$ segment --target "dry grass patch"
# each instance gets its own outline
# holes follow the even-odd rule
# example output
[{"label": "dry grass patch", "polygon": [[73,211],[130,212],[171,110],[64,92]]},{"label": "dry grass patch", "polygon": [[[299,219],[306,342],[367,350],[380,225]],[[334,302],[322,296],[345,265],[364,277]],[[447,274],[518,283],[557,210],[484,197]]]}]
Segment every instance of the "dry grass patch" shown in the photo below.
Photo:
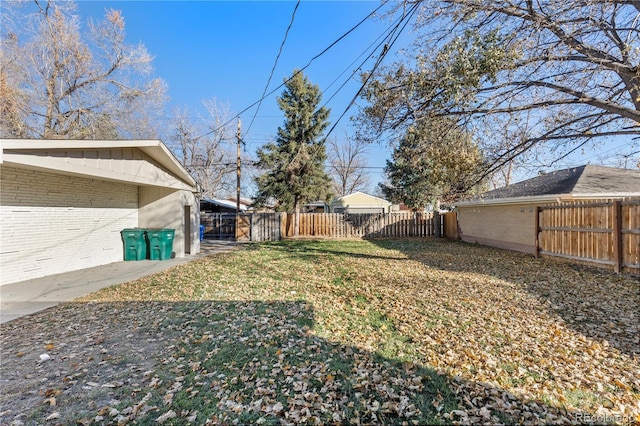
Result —
[{"label": "dry grass patch", "polygon": [[[7,390],[0,397],[0,423],[41,424],[46,418],[48,423],[112,424],[349,423],[421,424],[426,423],[570,423],[592,418],[614,423],[637,418],[640,413],[639,284],[636,278],[614,275],[498,250],[440,240],[402,241],[313,241],[255,244],[242,250],[199,260],[141,280],[106,289],[66,305],[0,326],[2,345],[1,377]],[[38,361],[44,351],[52,357],[49,361]]]}]

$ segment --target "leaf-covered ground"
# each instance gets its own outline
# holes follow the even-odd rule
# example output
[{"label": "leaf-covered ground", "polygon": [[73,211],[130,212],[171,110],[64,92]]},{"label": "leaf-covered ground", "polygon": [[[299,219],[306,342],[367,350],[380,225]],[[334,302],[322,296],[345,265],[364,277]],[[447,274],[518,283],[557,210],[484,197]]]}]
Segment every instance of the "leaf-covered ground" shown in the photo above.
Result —
[{"label": "leaf-covered ground", "polygon": [[140,280],[106,289],[57,308],[1,325],[0,396],[0,425],[58,424],[477,424],[536,424],[631,423],[640,421],[639,278],[622,276],[488,248],[439,239],[398,241],[295,241],[249,245],[241,250],[198,260]]}]

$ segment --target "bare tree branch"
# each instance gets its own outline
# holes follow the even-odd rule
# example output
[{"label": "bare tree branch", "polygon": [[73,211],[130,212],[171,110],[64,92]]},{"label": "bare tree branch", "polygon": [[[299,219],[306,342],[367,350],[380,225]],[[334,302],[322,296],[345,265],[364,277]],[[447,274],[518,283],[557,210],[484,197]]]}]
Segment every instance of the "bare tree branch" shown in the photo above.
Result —
[{"label": "bare tree branch", "polygon": [[[15,57],[12,77],[24,102],[20,103],[20,117],[23,136],[51,138],[118,138],[127,137],[146,138],[157,137],[156,128],[149,118],[158,116],[165,100],[166,87],[163,81],[150,76],[152,58],[142,45],[133,47],[125,43],[124,20],[119,11],[109,10],[101,23],[89,25],[91,34],[81,34],[77,16],[73,15],[75,2],[35,1],[37,13],[21,17],[24,24],[17,28],[3,28],[2,38],[7,39],[15,30],[18,35],[16,43],[0,43],[3,57]],[[3,135],[9,134],[2,128]]]},{"label": "bare tree branch", "polygon": [[[384,136],[395,141],[424,117],[451,117],[460,125],[489,136],[481,145],[485,158],[496,162],[486,169],[490,173],[534,151],[561,157],[583,143],[590,145],[599,141],[640,136],[640,2],[607,0],[451,0],[431,1],[419,0],[422,6],[415,27],[419,37],[414,50],[416,55],[378,72],[364,92],[367,103],[356,120],[370,141]],[[501,129],[494,126],[502,122],[508,127]],[[517,140],[509,139],[512,135],[518,135]]]},{"label": "bare tree branch", "polygon": [[235,158],[230,149],[230,144],[233,139],[233,130],[228,123],[230,114],[228,106],[221,104],[214,99],[203,102],[209,116],[200,120],[193,118],[193,114],[185,110],[175,110],[173,114],[174,118],[171,127],[171,136],[168,143],[178,155],[179,161],[194,177],[201,185],[204,197],[213,198],[221,196],[235,186],[235,175],[236,167]]},{"label": "bare tree branch", "polygon": [[346,136],[341,142],[334,138],[330,138],[327,142],[328,168],[330,177],[332,178],[336,195],[341,196],[349,194],[358,191],[367,192],[369,184],[369,177],[365,169],[367,165],[366,156],[368,149],[368,144],[362,139],[355,137],[351,138]]}]

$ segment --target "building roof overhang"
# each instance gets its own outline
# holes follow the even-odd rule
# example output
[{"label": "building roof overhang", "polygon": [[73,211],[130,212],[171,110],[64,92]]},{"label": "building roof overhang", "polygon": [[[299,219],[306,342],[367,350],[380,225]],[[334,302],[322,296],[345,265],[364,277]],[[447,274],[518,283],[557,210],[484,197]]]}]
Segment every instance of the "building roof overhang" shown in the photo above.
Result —
[{"label": "building roof overhang", "polygon": [[0,139],[0,164],[12,164],[34,169],[44,169],[69,174],[86,176],[109,180],[128,181],[127,177],[96,168],[80,168],[70,162],[58,161],[50,163],[42,160],[46,152],[78,150],[133,149],[137,149],[174,177],[177,181],[170,185],[162,182],[149,182],[132,180],[131,183],[142,184],[148,184],[190,190],[197,193],[200,187],[186,169],[180,163],[163,142],[159,140],[85,140],[31,139]]},{"label": "building roof overhang", "polygon": [[571,193],[567,194],[557,194],[534,196],[487,199],[477,199],[458,202],[454,204],[457,207],[470,207],[490,205],[536,204],[558,203],[575,201],[598,200],[617,200],[640,196],[640,192],[636,193],[591,193],[575,194]]}]

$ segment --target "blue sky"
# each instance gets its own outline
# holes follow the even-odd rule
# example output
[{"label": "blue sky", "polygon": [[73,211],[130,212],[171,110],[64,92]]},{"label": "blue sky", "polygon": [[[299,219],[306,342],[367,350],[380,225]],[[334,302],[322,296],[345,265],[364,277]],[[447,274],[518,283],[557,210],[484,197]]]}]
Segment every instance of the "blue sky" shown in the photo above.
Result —
[{"label": "blue sky", "polygon": [[[204,115],[203,101],[212,100],[228,104],[232,114],[242,113],[243,134],[248,155],[273,138],[284,119],[275,99],[283,92],[281,87],[262,102],[255,120],[256,107],[248,108],[261,98],[296,4],[295,0],[275,1],[164,1],[160,0],[112,1],[79,0],[76,8],[84,26],[88,18],[101,19],[108,8],[121,10],[125,19],[128,44],[143,43],[154,57],[155,74],[167,82],[170,101],[166,107],[168,121],[174,107],[180,107]],[[379,1],[339,1],[301,0],[268,89],[272,91],[291,75],[294,69],[303,67],[380,5]],[[388,19],[370,19],[313,62],[304,72],[307,77],[323,91],[323,100],[331,110],[330,123],[336,122],[360,87],[359,75],[349,76],[365,60],[364,70],[371,69],[374,59],[369,56],[393,22]],[[619,145],[630,144],[629,138],[610,141],[600,148],[579,152],[554,165],[554,169],[576,166],[588,163],[615,165]],[[368,164],[372,190],[383,178],[382,168],[390,155],[390,148],[382,143],[370,147]],[[352,133],[349,127],[349,117],[357,112],[355,105],[347,113],[331,135],[339,140]],[[408,32],[388,55],[385,64],[400,59],[399,49],[409,44],[412,35]],[[519,170],[514,177],[516,181],[534,176],[539,169]]]},{"label": "blue sky", "polygon": [[[213,99],[229,104],[232,113],[240,113],[261,98],[296,5],[296,1],[79,1],[77,12],[82,18],[102,19],[106,8],[119,9],[125,18],[127,42],[131,44],[143,43],[154,58],[155,74],[167,82],[170,101],[167,110],[169,115],[174,106],[186,107],[190,110],[202,109],[202,101]],[[299,5],[269,86],[269,92],[281,84],[295,69],[304,67],[315,57],[379,6],[379,1],[303,1]],[[305,71],[305,75],[323,91],[323,100],[331,110],[331,125],[336,122],[360,87],[358,75],[350,76],[380,41],[380,37],[391,24],[390,20],[371,19],[313,62]],[[249,125],[257,111],[255,106],[241,115],[244,136],[249,154],[271,139],[284,121],[275,99],[283,92],[281,88],[263,101],[250,129]],[[372,185],[381,180],[382,169],[390,151],[384,145],[371,146],[369,158],[370,173]],[[344,138],[349,126],[349,116],[358,111],[353,106],[340,122],[330,137]],[[368,70],[374,62],[370,58],[363,69]],[[388,62],[398,58],[394,55],[388,55]]]}]

